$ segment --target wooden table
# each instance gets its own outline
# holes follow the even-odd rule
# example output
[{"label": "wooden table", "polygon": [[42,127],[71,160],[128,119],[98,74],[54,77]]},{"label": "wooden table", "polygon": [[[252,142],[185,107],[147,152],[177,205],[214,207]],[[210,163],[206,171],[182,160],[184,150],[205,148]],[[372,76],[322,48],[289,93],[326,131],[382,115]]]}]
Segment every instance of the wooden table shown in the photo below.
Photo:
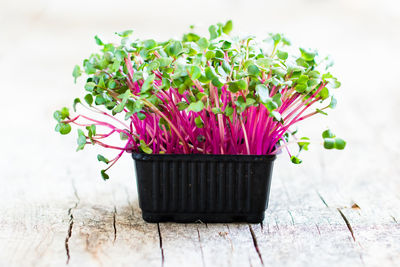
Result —
[{"label": "wooden table", "polygon": [[[59,266],[67,263],[71,266],[234,266],[364,266],[398,266],[400,257],[399,193],[399,181],[386,179],[384,169],[379,164],[361,164],[362,168],[351,162],[349,152],[327,152],[317,149],[310,152],[302,168],[290,164],[284,156],[277,160],[274,174],[269,208],[263,224],[182,224],[168,223],[152,224],[143,222],[137,200],[131,160],[127,156],[120,165],[118,172],[114,171],[110,181],[103,182],[98,174],[93,180],[88,175],[96,172],[95,164],[86,169],[83,165],[93,159],[80,160],[79,155],[72,156],[77,162],[59,162],[63,156],[56,156],[30,169],[27,177],[14,177],[1,192],[3,199],[0,210],[0,266]],[[350,164],[355,168],[342,167]]]},{"label": "wooden table", "polygon": [[[112,33],[116,30],[131,27],[148,38],[153,33],[163,37],[182,32],[193,20],[206,22],[201,14],[209,14],[213,22],[220,11],[201,6],[189,17],[165,19],[165,12],[172,12],[171,7],[158,2],[163,8],[150,13],[132,12],[136,7],[133,2],[105,7],[96,0],[96,5],[80,1],[54,2],[44,0],[39,3],[27,1],[22,5],[10,2],[0,9],[2,39],[0,53],[1,93],[0,214],[0,266],[172,266],[400,266],[400,139],[398,65],[400,58],[400,17],[394,6],[364,3],[360,12],[353,1],[328,1],[310,6],[304,6],[305,0],[296,4],[280,3],[279,10],[287,9],[287,14],[268,12],[269,16],[262,15],[265,10],[278,7],[272,2],[258,3],[259,8],[243,16],[244,1],[222,2],[232,7],[226,10],[243,31],[253,30],[264,35],[265,27],[253,27],[250,21],[256,20],[255,25],[270,25],[272,30],[284,31],[301,43],[312,44],[332,53],[337,63],[335,72],[342,82],[338,108],[325,120],[316,119],[304,124],[303,131],[317,141],[303,157],[303,165],[292,165],[284,153],[276,161],[268,210],[263,224],[181,224],[169,223],[151,224],[143,222],[138,205],[132,159],[126,155],[110,173],[110,181],[102,181],[99,172],[102,166],[95,159],[100,150],[93,147],[75,154],[76,135],[62,137],[54,132],[53,110],[71,102],[76,95],[82,95],[83,79],[74,87],[71,75],[72,67],[95,48],[90,39],[96,33]],[[349,142],[345,151],[324,151],[319,144],[321,131],[329,126]],[[191,8],[181,5],[183,14]],[[146,20],[149,16],[155,20],[155,25]],[[307,13],[307,18],[298,16]]]}]

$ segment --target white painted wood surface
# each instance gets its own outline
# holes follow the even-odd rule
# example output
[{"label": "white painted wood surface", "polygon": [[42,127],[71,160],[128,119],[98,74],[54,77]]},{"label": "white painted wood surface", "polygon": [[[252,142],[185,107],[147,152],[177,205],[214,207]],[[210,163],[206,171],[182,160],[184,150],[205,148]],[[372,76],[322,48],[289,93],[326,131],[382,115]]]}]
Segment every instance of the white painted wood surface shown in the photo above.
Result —
[{"label": "white painted wood surface", "polygon": [[[255,1],[250,10],[249,1],[206,1],[199,6],[178,1],[154,1],[151,11],[145,13],[147,3],[91,1],[43,1],[0,1],[0,75],[1,79],[0,130],[1,141],[0,156],[0,266],[184,266],[400,266],[400,142],[398,136],[400,129],[399,113],[400,89],[397,81],[400,56],[400,9],[394,1],[295,1]],[[75,154],[75,136],[62,137],[53,132],[52,113],[54,109],[71,102],[75,96],[81,94],[82,81],[74,86],[70,75],[72,67],[95,48],[90,38],[99,32],[109,37],[117,29],[135,28],[139,36],[164,38],[182,33],[188,24],[213,22],[217,19],[234,18],[238,31],[264,34],[268,31],[283,31],[297,42],[331,52],[337,64],[335,72],[342,82],[338,108],[325,120],[316,119],[306,123],[302,131],[319,140],[319,133],[328,125],[349,142],[345,151],[325,151],[317,145],[313,145],[300,166],[292,165],[284,154],[276,161],[269,206],[264,224],[147,224],[142,219],[138,205],[132,160],[126,155],[110,174],[111,181],[103,182],[98,174],[101,166],[94,158],[100,150],[95,148]],[[286,10],[282,14],[264,10]],[[196,12],[189,11],[196,6]]]}]

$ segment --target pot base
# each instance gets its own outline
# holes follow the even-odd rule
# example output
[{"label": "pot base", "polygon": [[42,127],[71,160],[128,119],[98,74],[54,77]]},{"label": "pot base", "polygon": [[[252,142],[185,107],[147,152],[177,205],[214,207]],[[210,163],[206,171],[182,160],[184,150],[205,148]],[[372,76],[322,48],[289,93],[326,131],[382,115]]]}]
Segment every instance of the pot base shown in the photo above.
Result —
[{"label": "pot base", "polygon": [[145,221],[150,223],[163,222],[194,223],[192,222],[215,223],[226,223],[237,222],[260,223],[263,221],[265,216],[265,212],[255,213],[249,214],[227,213],[218,213],[214,214],[206,213],[161,213],[143,212],[142,216]]}]

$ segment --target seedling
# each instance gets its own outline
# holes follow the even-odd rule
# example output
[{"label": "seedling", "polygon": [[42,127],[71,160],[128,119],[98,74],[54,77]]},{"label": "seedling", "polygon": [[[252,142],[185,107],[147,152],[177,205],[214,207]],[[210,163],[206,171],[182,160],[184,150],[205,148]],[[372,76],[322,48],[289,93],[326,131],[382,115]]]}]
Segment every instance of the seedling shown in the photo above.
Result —
[{"label": "seedling", "polygon": [[[327,115],[327,109],[336,107],[334,92],[341,84],[328,70],[332,63],[326,58],[319,58],[317,51],[301,48],[290,54],[290,41],[282,34],[270,34],[263,42],[251,37],[231,37],[232,21],[222,24],[210,25],[208,38],[192,32],[183,35],[182,40],[163,41],[131,39],[132,31],[116,33],[120,38],[120,44],[105,43],[96,35],[95,40],[101,50],[83,61],[82,66],[74,66],[73,75],[75,80],[84,73],[87,78],[85,86],[86,94],[83,99],[75,98],[73,105],[73,110],[81,106],[106,118],[102,120],[80,114],[71,115],[69,109],[64,107],[53,114],[58,123],[55,130],[63,134],[70,133],[72,124],[78,126],[78,150],[82,150],[88,144],[94,144],[120,151],[111,161],[99,154],[97,159],[109,166],[100,172],[104,179],[108,179],[107,170],[117,162],[124,152],[156,154],[223,154],[272,155],[284,148],[288,151],[293,163],[301,163],[297,153],[307,149],[310,142],[306,137],[298,138],[292,128],[298,123],[316,115]],[[323,133],[325,149],[343,149],[347,143],[328,130]],[[107,143],[108,137],[119,134],[124,145],[117,146]],[[299,145],[295,155],[289,150],[288,144],[294,142]]]}]

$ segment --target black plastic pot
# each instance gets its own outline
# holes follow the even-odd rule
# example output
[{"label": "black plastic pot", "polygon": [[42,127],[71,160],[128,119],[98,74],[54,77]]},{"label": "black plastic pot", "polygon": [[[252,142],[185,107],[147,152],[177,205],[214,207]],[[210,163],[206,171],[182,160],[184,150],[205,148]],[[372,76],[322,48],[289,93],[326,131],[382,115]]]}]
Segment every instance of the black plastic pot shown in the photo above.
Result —
[{"label": "black plastic pot", "polygon": [[184,222],[246,222],[257,223],[263,221],[268,202],[273,165],[276,156],[234,155],[206,155],[198,154],[184,155],[162,154],[138,154],[132,153],[136,165],[139,205],[142,210],[143,219],[148,222],[161,222],[165,221]]}]

